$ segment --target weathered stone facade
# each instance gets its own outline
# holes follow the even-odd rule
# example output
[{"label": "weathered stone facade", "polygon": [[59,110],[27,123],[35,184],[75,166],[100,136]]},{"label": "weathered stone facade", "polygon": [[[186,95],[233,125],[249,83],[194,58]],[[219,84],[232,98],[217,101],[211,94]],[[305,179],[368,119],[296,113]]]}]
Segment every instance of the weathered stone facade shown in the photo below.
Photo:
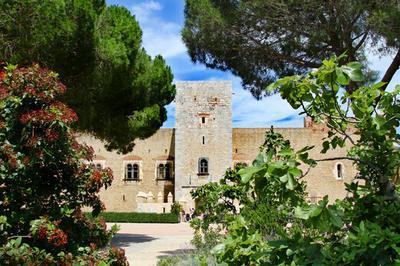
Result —
[{"label": "weathered stone facade", "polygon": [[[177,200],[182,202],[190,200],[189,194],[191,189],[207,182],[218,180],[231,165],[232,159],[232,123],[231,102],[232,94],[230,82],[214,81],[210,82],[181,82],[177,83],[176,105],[176,133],[175,152],[176,156],[175,165],[175,196]],[[207,171],[201,174],[199,163],[200,165],[202,160],[207,163]]]},{"label": "weathered stone facade", "polygon": [[[161,129],[149,139],[137,141],[133,151],[129,154],[123,155],[107,151],[101,142],[92,137],[84,135],[80,137],[80,142],[85,142],[94,148],[96,156],[94,163],[106,167],[110,167],[114,173],[114,181],[111,187],[101,192],[100,196],[105,204],[108,211],[120,211],[169,212],[172,201],[181,201],[187,208],[195,206],[190,196],[190,190],[204,183],[217,180],[222,177],[226,169],[237,163],[250,163],[257,156],[260,146],[264,141],[266,132],[270,128],[232,128],[231,94],[231,82],[217,81],[205,82],[178,82],[176,100],[176,129]],[[328,194],[331,200],[344,197],[346,193],[344,183],[350,182],[357,172],[350,161],[333,160],[321,162],[304,177],[307,182],[307,188],[311,200],[317,200]],[[305,146],[316,146],[310,153],[310,157],[316,159],[346,156],[346,150],[339,148],[321,156],[322,142],[328,131],[323,126],[314,124],[306,118],[304,128],[274,128],[275,131],[280,133],[289,140],[295,149],[300,149]]]}]

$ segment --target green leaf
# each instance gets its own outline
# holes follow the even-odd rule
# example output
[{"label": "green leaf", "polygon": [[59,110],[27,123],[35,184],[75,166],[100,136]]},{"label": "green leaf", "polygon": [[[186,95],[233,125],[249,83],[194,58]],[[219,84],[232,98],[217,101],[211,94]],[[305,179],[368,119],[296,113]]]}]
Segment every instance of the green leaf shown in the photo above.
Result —
[{"label": "green leaf", "polygon": [[243,183],[248,183],[251,179],[255,173],[256,173],[263,169],[262,168],[255,166],[249,166],[251,167],[244,168],[240,170],[239,171],[238,173],[241,177]]},{"label": "green leaf", "polygon": [[340,68],[337,68],[336,71],[337,81],[342,85],[347,85],[349,84],[349,80],[348,78]]},{"label": "green leaf", "polygon": [[286,183],[288,180],[288,175],[286,174],[282,176],[278,179],[283,183]]},{"label": "green leaf", "polygon": [[19,247],[22,241],[22,239],[23,238],[19,237],[15,240],[14,245],[15,247]]},{"label": "green leaf", "polygon": [[288,182],[286,184],[286,188],[290,190],[296,189],[295,188],[297,185],[297,183],[293,176],[290,174],[286,175],[288,176]]},{"label": "green leaf", "polygon": [[287,249],[286,251],[286,255],[288,256],[292,256],[294,253],[295,252],[291,249]]},{"label": "green leaf", "polygon": [[321,206],[317,205],[311,205],[307,206],[303,206],[305,207],[298,206],[296,207],[295,212],[295,216],[298,218],[306,220],[312,217],[316,217],[316,216],[320,215],[323,209]]},{"label": "green leaf", "polygon": [[298,177],[302,175],[302,171],[298,168],[290,168],[289,171],[290,174],[295,177]]},{"label": "green leaf", "polygon": [[321,153],[325,153],[329,150],[330,146],[330,142],[328,141],[324,141],[323,144],[323,148],[321,152]]},{"label": "green leaf", "polygon": [[213,248],[211,250],[211,254],[218,254],[222,253],[225,249],[225,244],[221,243],[222,244],[218,244]]}]

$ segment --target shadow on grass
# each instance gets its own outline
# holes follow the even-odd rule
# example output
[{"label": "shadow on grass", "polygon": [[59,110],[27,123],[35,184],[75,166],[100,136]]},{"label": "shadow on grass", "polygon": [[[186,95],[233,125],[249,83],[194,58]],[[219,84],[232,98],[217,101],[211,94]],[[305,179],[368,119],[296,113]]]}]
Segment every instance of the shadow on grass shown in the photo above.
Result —
[{"label": "shadow on grass", "polygon": [[119,233],[115,235],[111,241],[111,245],[124,248],[130,246],[131,244],[138,243],[150,242],[155,240],[158,239],[144,234],[123,234],[125,233],[119,234]]}]

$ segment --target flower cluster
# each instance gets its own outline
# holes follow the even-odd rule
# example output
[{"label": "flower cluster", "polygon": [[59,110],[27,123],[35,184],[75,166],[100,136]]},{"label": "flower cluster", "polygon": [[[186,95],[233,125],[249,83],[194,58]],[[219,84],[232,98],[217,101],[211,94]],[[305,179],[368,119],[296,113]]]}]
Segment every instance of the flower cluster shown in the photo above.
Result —
[{"label": "flower cluster", "polygon": [[50,110],[55,110],[59,116],[57,118],[61,121],[65,123],[69,123],[74,122],[78,120],[77,114],[70,108],[61,102],[54,102],[54,103],[50,105]]},{"label": "flower cluster", "polygon": [[39,226],[39,227],[36,234],[37,239],[44,241],[52,246],[57,248],[62,247],[68,244],[68,237],[66,233],[62,230],[58,228],[51,228],[55,226],[52,224],[43,224]]},{"label": "flower cluster", "polygon": [[109,252],[109,254],[110,258],[114,259],[116,265],[125,265],[127,264],[125,255],[125,251],[123,249],[116,247],[112,246]]},{"label": "flower cluster", "polygon": [[27,112],[21,115],[19,120],[23,124],[34,123],[34,122],[43,124],[44,123],[50,123],[56,120],[61,121],[65,123],[69,123],[77,121],[77,116],[75,112],[64,104],[60,102],[53,103],[49,108],[43,109],[39,109]]},{"label": "flower cluster", "polygon": [[46,134],[45,135],[47,140],[51,142],[57,141],[58,140],[60,136],[58,132],[50,128],[46,130]]},{"label": "flower cluster", "polygon": [[36,64],[30,67],[24,67],[15,69],[12,73],[12,79],[22,79],[26,80],[27,84],[32,84],[28,86],[18,87],[18,84],[11,84],[10,88],[21,96],[26,93],[37,96],[46,100],[54,99],[55,96],[65,93],[66,89],[65,85],[61,83],[58,79],[56,74],[48,69],[39,67],[40,66]]},{"label": "flower cluster", "polygon": [[68,238],[66,234],[60,229],[54,229],[48,238],[48,242],[54,246],[55,247],[60,247],[65,246],[68,242]]},{"label": "flower cluster", "polygon": [[55,114],[42,109],[38,109],[40,110],[36,110],[25,113],[21,115],[19,121],[20,119],[21,124],[25,125],[29,123],[30,122],[49,123],[55,120]]},{"label": "flower cluster", "polygon": [[18,167],[18,159],[17,155],[14,150],[12,146],[8,144],[3,144],[5,145],[0,146],[0,157],[4,157],[4,161],[8,162],[9,167],[12,169],[14,169]]},{"label": "flower cluster", "polygon": [[72,144],[71,144],[74,151],[81,156],[84,160],[88,161],[92,161],[94,156],[94,150],[92,147],[85,144],[81,144],[79,143],[75,140],[73,140]]},{"label": "flower cluster", "polygon": [[7,75],[5,71],[1,71],[0,69],[0,81],[5,79],[6,75]]}]

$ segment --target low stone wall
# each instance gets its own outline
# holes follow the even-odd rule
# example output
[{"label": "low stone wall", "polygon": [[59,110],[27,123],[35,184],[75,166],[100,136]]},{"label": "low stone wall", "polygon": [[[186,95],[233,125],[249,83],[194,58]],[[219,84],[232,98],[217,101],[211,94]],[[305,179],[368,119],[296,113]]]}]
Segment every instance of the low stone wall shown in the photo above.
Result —
[{"label": "low stone wall", "polygon": [[171,210],[171,204],[173,203],[137,203],[137,208],[136,212],[153,213],[169,213]]}]

